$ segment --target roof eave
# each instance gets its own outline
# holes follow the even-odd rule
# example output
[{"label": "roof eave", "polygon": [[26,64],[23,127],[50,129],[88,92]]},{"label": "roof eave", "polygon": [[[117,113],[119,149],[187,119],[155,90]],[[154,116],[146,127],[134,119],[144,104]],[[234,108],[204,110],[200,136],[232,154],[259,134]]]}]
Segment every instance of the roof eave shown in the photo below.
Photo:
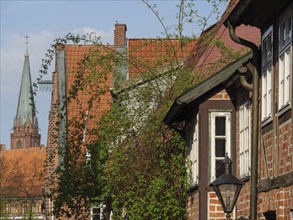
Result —
[{"label": "roof eave", "polygon": [[202,82],[184,93],[177,98],[176,99],[167,113],[163,121],[165,124],[170,125],[175,122],[181,121],[183,117],[179,117],[180,113],[186,108],[190,107],[191,104],[195,105],[195,101],[204,100],[203,96],[209,95],[212,90],[216,88],[220,88],[223,83],[228,81],[231,77],[242,65],[244,63],[248,62],[252,57],[252,52],[250,52],[231,64],[227,66],[207,79]]},{"label": "roof eave", "polygon": [[265,27],[272,22],[272,18],[273,19],[280,14],[279,13],[283,10],[290,4],[292,0],[284,0],[280,1],[270,0],[259,0],[255,1],[251,0],[240,0],[234,8],[225,21],[224,24],[228,28],[230,24],[235,27],[239,26],[242,24],[253,26],[257,27],[257,28],[261,29]]}]

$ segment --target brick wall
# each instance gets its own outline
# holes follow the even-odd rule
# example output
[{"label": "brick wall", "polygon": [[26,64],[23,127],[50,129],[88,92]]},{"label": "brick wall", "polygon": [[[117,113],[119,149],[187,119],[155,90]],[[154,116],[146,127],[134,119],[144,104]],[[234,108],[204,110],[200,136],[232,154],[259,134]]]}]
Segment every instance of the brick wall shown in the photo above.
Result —
[{"label": "brick wall", "polygon": [[260,170],[259,168],[261,180],[268,177],[271,178],[273,177],[275,172],[274,171],[273,167],[274,161],[273,155],[275,152],[275,148],[273,142],[273,132],[271,131],[261,135],[261,139],[262,138],[260,149],[259,149],[261,154],[260,157]]},{"label": "brick wall", "polygon": [[[288,121],[283,120],[282,123],[278,123],[278,120],[269,124],[262,128],[261,137],[258,151],[259,159],[259,167],[258,171],[259,181],[262,181],[270,179],[275,179],[285,174],[287,174],[293,171],[292,166],[292,161],[293,157],[292,150],[292,119],[286,120]],[[290,210],[293,206],[293,186],[280,187],[272,185],[270,185],[271,188],[266,190],[266,192],[262,192],[258,194],[258,219],[265,220],[264,212],[275,211],[278,220],[290,219]],[[236,208],[237,214],[237,218],[249,216],[250,208],[250,180],[249,178],[245,180],[245,184],[238,199]],[[236,143],[236,147],[237,173],[239,173],[239,122],[237,119],[236,130],[237,134]]]},{"label": "brick wall", "polygon": [[[260,173],[261,179],[265,180],[270,179],[276,179],[285,174],[287,174],[293,171],[292,166],[292,119],[290,119],[285,122],[281,124],[277,127],[273,127],[273,124],[267,128],[267,131],[262,133],[262,138],[264,145],[260,147],[265,149],[260,149],[260,154]],[[273,188],[265,192],[259,193],[258,204],[258,210],[259,218],[264,220],[265,216],[262,214],[268,211],[276,211],[277,220],[290,219],[290,210],[293,206],[293,185],[289,186],[280,187],[276,186],[270,186]],[[267,161],[267,169],[266,167],[266,163],[265,158]],[[275,131],[277,135],[274,135],[274,129]],[[279,125],[276,122],[275,125]]]},{"label": "brick wall", "polygon": [[210,98],[209,100],[230,100],[230,98],[226,91],[227,90],[223,90],[219,92]]},{"label": "brick wall", "polygon": [[[214,191],[208,193],[208,218],[210,219],[217,220],[221,220],[225,219],[225,215],[226,216],[223,210],[219,200]],[[233,212],[232,215],[230,216],[233,216]]]},{"label": "brick wall", "polygon": [[117,47],[122,47],[126,46],[126,34],[127,28],[125,24],[115,24],[114,37],[114,46]]},{"label": "brick wall", "polygon": [[280,151],[279,156],[279,173],[280,175],[293,171],[292,164],[293,157],[292,150],[292,119],[280,126],[279,133],[279,147]]},{"label": "brick wall", "polygon": [[288,186],[290,187],[276,189],[266,192],[261,193],[259,194],[258,203],[258,215],[260,220],[265,220],[265,215],[264,217],[263,213],[274,210],[276,211],[276,215],[278,220],[284,220],[291,219],[290,216],[290,209],[292,209],[293,205],[293,186]]},{"label": "brick wall", "polygon": [[245,217],[247,218],[250,214],[250,185],[251,187],[250,181],[247,181],[243,187],[240,194],[236,204],[235,209],[238,218],[241,217]]},{"label": "brick wall", "polygon": [[[57,103],[58,97],[58,91],[57,72],[54,72],[52,77],[53,85],[53,89],[51,99],[51,108],[49,114],[49,118],[48,133],[46,153],[45,170],[45,191],[46,195],[50,195],[50,194],[56,183],[56,175],[53,174],[55,170],[58,165],[58,134],[57,130],[58,114],[58,107]],[[48,220],[53,219],[52,215],[53,205],[52,200],[48,198],[45,199],[46,213],[46,219]]]}]

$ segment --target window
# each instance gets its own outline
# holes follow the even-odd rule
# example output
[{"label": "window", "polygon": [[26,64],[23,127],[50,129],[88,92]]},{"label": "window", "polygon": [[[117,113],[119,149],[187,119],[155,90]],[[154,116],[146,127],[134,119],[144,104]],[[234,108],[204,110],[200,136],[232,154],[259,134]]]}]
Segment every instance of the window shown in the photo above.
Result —
[{"label": "window", "polygon": [[103,212],[106,206],[102,204],[98,205],[100,206],[95,206],[91,207],[90,212],[90,220],[102,220],[103,218]]},{"label": "window", "polygon": [[22,213],[27,214],[29,211],[29,204],[27,202],[23,202],[22,205]]},{"label": "window", "polygon": [[226,152],[231,158],[231,113],[229,112],[211,112],[210,115],[211,122],[210,131],[211,137],[210,141],[211,147],[211,181],[215,180],[218,177],[224,173],[224,167],[222,161],[224,160]]},{"label": "window", "polygon": [[22,148],[22,141],[20,140],[18,140],[16,146],[17,144],[17,148]]},{"label": "window", "polygon": [[33,204],[34,213],[42,213],[42,203],[38,202],[37,202]]},{"label": "window", "polygon": [[15,210],[11,211],[15,213],[20,213],[20,205],[19,204],[15,204],[13,208]]},{"label": "window", "polygon": [[281,17],[279,25],[279,87],[278,102],[279,110],[281,110],[285,107],[289,105],[292,91],[291,92],[290,80],[292,76],[292,51],[291,47],[292,37],[292,9],[290,8],[289,10],[285,12],[283,16]]},{"label": "window", "polygon": [[239,145],[240,171],[240,177],[246,177],[250,175],[250,159],[251,139],[251,106],[250,101],[248,101],[244,103],[244,104],[240,106],[239,111]]},{"label": "window", "polygon": [[198,145],[199,147],[198,138],[198,115],[197,115],[191,128],[190,135],[190,141],[189,139],[190,147],[190,151],[188,152],[187,159],[190,164],[188,167],[191,173],[190,178],[191,176],[191,180],[190,182],[192,186],[196,185],[198,184],[199,176],[198,165],[199,167],[198,154]]},{"label": "window", "polygon": [[6,203],[5,208],[6,213],[9,214],[11,213],[11,205],[8,201],[8,203]]},{"label": "window", "polygon": [[272,26],[263,34],[262,39],[262,90],[261,99],[262,97],[261,105],[262,103],[261,109],[262,109],[261,113],[261,117],[262,121],[264,121],[269,118],[271,117],[272,111],[272,79],[273,57],[273,28]]}]

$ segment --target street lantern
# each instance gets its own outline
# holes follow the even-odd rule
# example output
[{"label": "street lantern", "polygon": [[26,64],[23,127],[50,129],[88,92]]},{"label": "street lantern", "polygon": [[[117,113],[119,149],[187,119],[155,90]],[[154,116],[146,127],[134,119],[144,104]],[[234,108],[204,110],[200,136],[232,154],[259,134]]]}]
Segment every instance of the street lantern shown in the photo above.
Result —
[{"label": "street lantern", "polygon": [[226,219],[230,219],[231,215],[239,195],[242,187],[244,183],[232,174],[232,160],[229,158],[227,152],[225,158],[223,161],[225,169],[225,173],[223,174],[215,180],[210,184],[214,189],[223,209],[226,214]]}]

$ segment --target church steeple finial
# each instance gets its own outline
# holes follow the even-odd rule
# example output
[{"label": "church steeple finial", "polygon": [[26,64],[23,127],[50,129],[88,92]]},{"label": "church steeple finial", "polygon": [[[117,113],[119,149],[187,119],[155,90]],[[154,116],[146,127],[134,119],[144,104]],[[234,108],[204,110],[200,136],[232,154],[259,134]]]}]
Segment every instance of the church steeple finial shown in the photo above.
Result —
[{"label": "church steeple finial", "polygon": [[28,51],[28,42],[29,44],[28,39],[29,37],[27,33],[25,37],[26,39],[26,43],[25,41],[26,45],[25,56],[29,56]]},{"label": "church steeple finial", "polygon": [[35,106],[33,92],[29,60],[28,45],[28,40],[29,36],[27,35],[25,36],[26,50],[25,48],[24,62],[21,81],[19,96],[17,110],[13,125],[13,132],[11,135],[11,149],[20,148],[24,148],[38,146],[40,145],[40,135],[38,132],[38,124],[35,111]]}]

